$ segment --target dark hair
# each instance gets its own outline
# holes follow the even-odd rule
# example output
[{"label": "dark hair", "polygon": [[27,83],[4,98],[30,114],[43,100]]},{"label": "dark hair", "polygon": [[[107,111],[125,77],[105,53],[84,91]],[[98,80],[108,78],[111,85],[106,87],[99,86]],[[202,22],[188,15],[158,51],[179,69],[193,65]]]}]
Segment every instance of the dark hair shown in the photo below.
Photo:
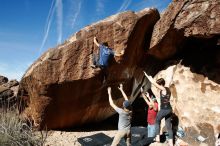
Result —
[{"label": "dark hair", "polygon": [[123,103],[123,107],[126,109],[131,110],[131,103],[127,100],[126,99]]},{"label": "dark hair", "polygon": [[103,42],[102,44],[107,47],[109,47],[108,43],[107,42]]},{"label": "dark hair", "polygon": [[160,78],[155,82],[160,85],[165,86],[165,80],[162,78]]}]

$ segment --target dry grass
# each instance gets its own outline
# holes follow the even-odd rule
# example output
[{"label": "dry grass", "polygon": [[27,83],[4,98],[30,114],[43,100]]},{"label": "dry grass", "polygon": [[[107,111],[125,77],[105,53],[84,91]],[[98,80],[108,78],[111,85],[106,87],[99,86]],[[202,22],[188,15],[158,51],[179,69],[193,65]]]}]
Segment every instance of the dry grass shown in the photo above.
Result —
[{"label": "dry grass", "polygon": [[6,111],[1,111],[0,116],[0,145],[9,146],[43,146],[47,137],[47,132],[37,132],[33,130],[33,126],[30,124],[28,124],[20,119],[19,116],[15,110],[4,110]]}]

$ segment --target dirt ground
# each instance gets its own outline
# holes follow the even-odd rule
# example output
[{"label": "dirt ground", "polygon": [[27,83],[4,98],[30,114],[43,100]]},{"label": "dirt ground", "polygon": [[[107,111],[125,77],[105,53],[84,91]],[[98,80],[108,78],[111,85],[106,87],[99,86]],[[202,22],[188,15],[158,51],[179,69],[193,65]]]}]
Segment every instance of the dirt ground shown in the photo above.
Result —
[{"label": "dirt ground", "polygon": [[44,145],[49,146],[82,146],[80,145],[82,144],[78,143],[77,138],[81,137],[88,136],[102,132],[107,135],[111,137],[112,137],[116,134],[117,130],[110,130],[108,131],[98,131],[82,132],[71,132],[55,131],[50,131],[48,132],[48,136],[46,140],[46,144]]},{"label": "dirt ground", "polygon": [[[83,131],[77,132],[73,132],[55,131],[50,131],[48,132],[48,136],[46,140],[45,146],[81,146],[81,145],[77,140],[77,138],[88,136],[95,135],[93,134],[101,133],[101,132],[109,136],[110,137],[114,137],[117,131],[118,130],[107,130],[103,131],[91,131],[81,132]],[[150,146],[167,146],[169,145],[165,142],[166,143],[155,143],[157,142],[150,144]],[[200,146],[208,146],[210,145],[203,143],[201,143],[197,145]],[[178,146],[180,145],[175,145]]]},{"label": "dirt ground", "polygon": [[[109,136],[110,137],[114,137],[117,131],[118,130],[109,130],[105,131],[98,131],[80,132],[72,132],[54,131],[49,131],[48,133],[48,137],[47,137],[45,146],[81,146],[81,145],[77,140],[77,138],[82,137],[93,135],[101,132]],[[153,143],[149,146],[168,146],[168,144],[166,143]]]}]

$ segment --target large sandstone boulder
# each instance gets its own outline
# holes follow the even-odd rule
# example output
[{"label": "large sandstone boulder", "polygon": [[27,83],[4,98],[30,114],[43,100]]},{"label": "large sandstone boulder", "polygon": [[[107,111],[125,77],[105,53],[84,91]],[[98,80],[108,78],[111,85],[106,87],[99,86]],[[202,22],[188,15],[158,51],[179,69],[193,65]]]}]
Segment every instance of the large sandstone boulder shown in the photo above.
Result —
[{"label": "large sandstone boulder", "polygon": [[214,40],[219,43],[220,25],[220,1],[218,0],[174,0],[162,15],[160,20],[156,24],[154,29],[150,46],[150,53],[161,59],[165,59],[170,57],[175,54],[179,50],[181,50],[183,45],[191,38],[203,39],[204,42],[207,38],[207,41]]},{"label": "large sandstone boulder", "polygon": [[[209,1],[203,0],[179,0],[181,1],[174,0],[169,6],[167,10],[163,13],[160,19],[156,24],[152,35],[152,39],[150,45],[150,49],[148,53],[161,60],[164,60],[164,65],[167,60],[178,60],[182,59],[182,65],[178,67],[173,79],[175,83],[171,86],[173,97],[172,104],[174,108],[174,112],[178,117],[180,126],[184,127],[188,135],[191,139],[190,144],[195,145],[195,137],[201,135],[204,137],[209,137],[206,142],[207,144],[214,145],[214,135],[220,132],[217,128],[220,122],[220,102],[219,98],[220,92],[220,16],[220,0],[214,0]],[[163,77],[167,80],[169,75],[172,70],[173,66],[170,66],[157,74],[155,78]]]},{"label": "large sandstone boulder", "polygon": [[11,107],[14,106],[17,100],[17,95],[19,84],[20,83],[16,80],[10,80],[8,83],[8,78],[3,76],[0,76],[0,108],[5,109],[3,110],[7,109],[6,110]]},{"label": "large sandstone boulder", "polygon": [[8,78],[0,75],[0,85],[4,84],[8,82]]},{"label": "large sandstone boulder", "polygon": [[[128,95],[132,94],[134,89],[138,86],[137,81],[141,72],[138,72],[138,66],[144,56],[144,47],[149,45],[152,31],[154,25],[159,18],[159,12],[155,9],[146,9],[136,13],[129,11],[106,18],[106,19],[86,27],[81,30],[74,35],[63,44],[53,49],[50,49],[46,52],[27,70],[20,83],[20,87],[19,91],[21,102],[25,104],[21,110],[24,115],[34,120],[34,123],[40,127],[49,129],[62,128],[79,125],[87,123],[100,121],[105,119],[114,114],[114,112],[108,103],[107,86],[112,86],[113,97],[117,105],[121,106],[123,100],[122,96],[116,87],[122,82],[124,86],[125,91]],[[92,63],[92,53],[96,47],[93,43],[93,36],[97,37],[99,42],[108,42],[109,46],[116,51],[126,50],[122,57],[113,59],[107,71],[108,75],[106,84],[102,85],[102,71],[94,71],[94,69],[90,67]],[[132,95],[132,101],[136,97]],[[134,76],[136,76],[135,83],[134,82]]]},{"label": "large sandstone boulder", "polygon": [[[214,144],[215,138],[215,134],[219,133],[218,128],[220,125],[220,103],[219,99],[220,91],[220,85],[214,82],[201,74],[193,73],[190,68],[180,64],[175,72],[173,78],[173,84],[171,87],[172,94],[171,105],[172,103],[174,113],[178,116],[179,126],[183,127],[188,137],[188,143],[191,136],[190,144],[194,144],[195,138],[200,135],[205,138],[209,138],[205,141],[209,144]],[[168,76],[172,70],[174,66],[171,66],[166,69],[159,72],[155,77],[155,79],[163,77],[167,81],[169,77]],[[159,92],[153,87],[153,90],[156,95],[159,96]]]}]

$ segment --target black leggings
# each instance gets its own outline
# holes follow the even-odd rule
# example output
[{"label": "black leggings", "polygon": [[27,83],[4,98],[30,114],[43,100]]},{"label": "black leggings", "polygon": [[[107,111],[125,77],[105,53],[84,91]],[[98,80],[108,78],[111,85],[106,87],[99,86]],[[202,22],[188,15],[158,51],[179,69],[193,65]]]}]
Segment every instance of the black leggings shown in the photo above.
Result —
[{"label": "black leggings", "polygon": [[165,123],[169,136],[168,135],[169,139],[173,139],[172,123],[171,122],[172,109],[161,109],[158,113],[156,119],[156,128],[155,126],[156,130],[156,135],[159,135],[160,133],[160,124],[162,119],[165,118]]}]

